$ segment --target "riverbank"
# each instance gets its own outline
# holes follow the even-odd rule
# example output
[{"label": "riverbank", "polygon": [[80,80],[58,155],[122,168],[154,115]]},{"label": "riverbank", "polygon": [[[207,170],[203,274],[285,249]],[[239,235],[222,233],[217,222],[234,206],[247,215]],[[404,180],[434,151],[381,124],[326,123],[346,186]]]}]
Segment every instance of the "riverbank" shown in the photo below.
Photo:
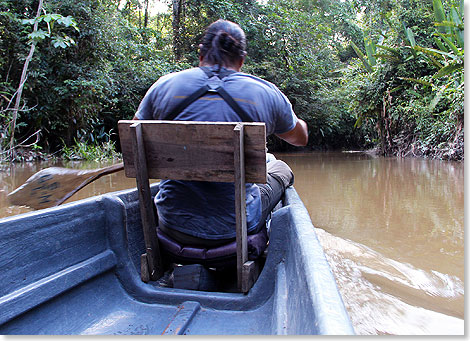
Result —
[{"label": "riverbank", "polygon": [[[404,158],[423,158],[431,160],[453,161],[464,162],[464,137],[462,132],[453,143],[440,148],[436,147],[428,146],[422,143],[418,142],[407,144],[404,143],[396,145],[391,152],[384,153],[382,149],[378,147],[362,150],[343,150],[343,152],[350,153],[363,153],[372,156],[394,156]],[[62,155],[57,152],[53,153],[47,153],[37,150],[20,149],[17,152],[14,160],[10,160],[0,157],[0,162],[35,162],[61,160],[70,160],[107,161],[121,159],[120,153],[114,151],[107,156],[102,154],[97,160],[91,155],[82,155],[84,156],[75,155],[72,159],[70,156]],[[315,151],[304,148],[301,152],[306,153]]]},{"label": "riverbank", "polygon": [[402,157],[418,157],[448,161],[464,161],[464,129],[462,127],[452,140],[438,145],[427,144],[420,140],[413,140],[408,142],[409,138],[403,138],[399,136],[394,139],[394,147],[390,148],[391,155]]},{"label": "riverbank", "polygon": [[404,158],[423,158],[431,160],[453,161],[464,162],[464,134],[462,130],[462,133],[456,136],[455,140],[450,143],[443,144],[442,146],[432,146],[424,144],[420,141],[416,141],[412,143],[407,143],[399,138],[395,139],[399,142],[392,147],[388,148],[388,152],[384,152],[381,148],[377,147],[362,151],[365,153],[372,156],[394,156]]},{"label": "riverbank", "polygon": [[57,160],[78,161],[106,161],[119,160],[122,158],[120,152],[118,152],[114,141],[109,140],[99,145],[87,144],[84,142],[76,142],[73,146],[69,147],[65,146],[61,149],[52,153],[42,152],[42,148],[35,145],[31,147],[24,147],[16,148],[13,153],[0,153],[0,162],[28,162],[51,161]]}]

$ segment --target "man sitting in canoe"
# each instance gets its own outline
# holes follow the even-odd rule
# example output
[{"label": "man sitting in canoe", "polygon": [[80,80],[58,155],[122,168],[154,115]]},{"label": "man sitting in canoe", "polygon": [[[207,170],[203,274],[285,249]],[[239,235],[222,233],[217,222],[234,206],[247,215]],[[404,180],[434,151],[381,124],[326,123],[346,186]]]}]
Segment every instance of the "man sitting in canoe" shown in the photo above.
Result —
[{"label": "man sitting in canoe", "polygon": [[[274,134],[293,145],[300,146],[306,145],[308,140],[307,124],[296,116],[288,99],[275,85],[252,75],[240,72],[246,56],[246,39],[243,30],[235,23],[219,19],[208,27],[202,42],[199,55],[200,67],[169,74],[160,78],[148,91],[142,101],[134,118],[140,120],[174,120],[238,122],[242,121],[265,122],[267,135]],[[155,199],[159,220],[159,228],[166,234],[181,244],[208,247],[213,247],[225,244],[235,239],[234,187],[231,183],[163,180],[160,184],[160,189]],[[246,184],[246,205],[248,234],[254,234],[262,229],[270,212],[279,201],[287,187],[293,183],[293,173],[287,164],[268,154],[267,175],[267,184]]]}]

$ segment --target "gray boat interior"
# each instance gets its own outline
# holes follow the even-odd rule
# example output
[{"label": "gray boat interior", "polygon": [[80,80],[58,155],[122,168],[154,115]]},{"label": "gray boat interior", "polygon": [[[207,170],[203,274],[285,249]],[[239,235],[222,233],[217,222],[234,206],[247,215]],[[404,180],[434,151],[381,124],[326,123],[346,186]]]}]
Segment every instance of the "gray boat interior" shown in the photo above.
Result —
[{"label": "gray boat interior", "polygon": [[[354,332],[330,268],[307,211],[294,188],[290,187],[286,192],[282,207],[273,212],[270,223],[270,238],[265,265],[257,281],[248,293],[202,291],[162,287],[156,282],[143,283],[140,278],[140,257],[145,248],[140,217],[138,195],[135,189],[106,194],[57,207],[6,218],[0,220],[0,269],[3,279],[0,284],[0,334],[68,335],[87,334],[212,334],[225,335],[310,334],[348,335]],[[153,197],[158,190],[158,183],[151,186]]]}]

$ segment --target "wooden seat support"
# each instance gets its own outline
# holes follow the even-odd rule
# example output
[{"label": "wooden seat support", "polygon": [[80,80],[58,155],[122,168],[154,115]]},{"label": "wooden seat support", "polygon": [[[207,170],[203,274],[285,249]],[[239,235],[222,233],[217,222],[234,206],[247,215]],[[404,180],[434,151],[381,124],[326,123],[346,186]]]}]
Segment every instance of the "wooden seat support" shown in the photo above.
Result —
[{"label": "wooden seat support", "polygon": [[135,121],[123,120],[118,123],[126,176],[136,178],[146,250],[141,259],[141,277],[144,282],[158,279],[163,271],[156,231],[156,223],[150,191],[149,179],[195,180],[200,181],[234,182],[235,188],[236,236],[237,248],[237,279],[239,291],[247,293],[256,279],[256,263],[248,260],[245,182],[266,183],[265,123],[213,122],[174,121]]},{"label": "wooden seat support", "polygon": [[244,129],[243,124],[237,124],[234,129],[234,151],[235,203],[236,225],[237,262],[237,279],[238,289],[243,292],[248,292],[255,280],[254,275],[255,269],[253,261],[248,262],[247,224],[246,223],[246,198],[245,175],[244,141]]},{"label": "wooden seat support", "polygon": [[141,255],[141,279],[145,282],[152,280],[158,280],[163,274],[163,268],[156,231],[156,222],[151,195],[143,137],[142,132],[142,127],[140,123],[133,123],[130,127],[133,137],[133,146],[134,162],[136,169],[136,182],[138,190],[141,218],[146,249],[146,253]]}]

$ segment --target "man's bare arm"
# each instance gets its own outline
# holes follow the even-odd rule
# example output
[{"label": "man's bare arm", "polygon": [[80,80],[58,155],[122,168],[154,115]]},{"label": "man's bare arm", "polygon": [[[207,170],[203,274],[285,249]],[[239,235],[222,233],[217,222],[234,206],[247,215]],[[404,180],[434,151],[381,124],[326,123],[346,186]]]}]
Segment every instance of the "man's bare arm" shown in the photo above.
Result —
[{"label": "man's bare arm", "polygon": [[295,127],[291,130],[285,133],[279,134],[275,134],[279,137],[289,143],[295,146],[306,146],[308,142],[308,127],[304,120],[298,119],[298,121]]}]

